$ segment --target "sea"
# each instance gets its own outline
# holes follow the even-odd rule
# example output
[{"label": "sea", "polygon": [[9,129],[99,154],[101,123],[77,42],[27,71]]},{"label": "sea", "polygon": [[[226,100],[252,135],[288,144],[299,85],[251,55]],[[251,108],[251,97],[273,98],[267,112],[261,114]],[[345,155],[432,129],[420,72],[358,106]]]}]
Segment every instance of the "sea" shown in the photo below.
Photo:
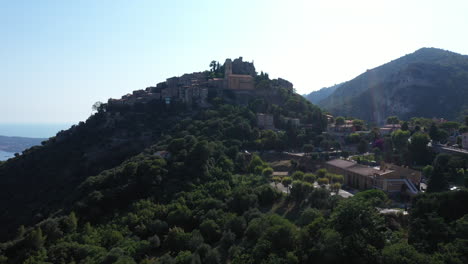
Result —
[{"label": "sea", "polygon": [[8,159],[14,157],[14,153],[6,152],[0,150],[0,161],[3,161]]},{"label": "sea", "polygon": [[[22,123],[18,124],[10,123],[0,123],[0,136],[18,137],[39,138],[49,138],[56,135],[59,131],[68,129],[74,124],[70,123],[51,123],[53,124],[45,123]],[[14,153],[0,151],[0,161],[6,160],[14,156]]]}]

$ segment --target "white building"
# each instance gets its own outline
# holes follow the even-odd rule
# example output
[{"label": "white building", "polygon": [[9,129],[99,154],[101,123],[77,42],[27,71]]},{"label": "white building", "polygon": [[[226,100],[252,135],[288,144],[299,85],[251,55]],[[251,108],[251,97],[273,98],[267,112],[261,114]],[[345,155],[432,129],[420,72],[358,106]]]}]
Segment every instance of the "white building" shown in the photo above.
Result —
[{"label": "white building", "polygon": [[463,148],[468,150],[468,132],[464,133],[461,135],[462,141],[462,146]]}]

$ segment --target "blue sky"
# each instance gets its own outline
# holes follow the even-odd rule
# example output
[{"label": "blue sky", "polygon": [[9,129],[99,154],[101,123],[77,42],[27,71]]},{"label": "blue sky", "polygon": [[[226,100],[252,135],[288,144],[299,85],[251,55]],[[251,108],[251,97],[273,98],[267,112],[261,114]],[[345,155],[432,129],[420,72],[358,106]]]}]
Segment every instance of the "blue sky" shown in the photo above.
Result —
[{"label": "blue sky", "polygon": [[424,47],[437,47],[468,55],[468,1],[378,1],[332,1],[242,1],[107,1],[103,0],[83,1],[9,1],[3,0],[0,9],[0,123],[74,123],[87,119],[94,102],[115,98],[132,91],[153,85],[169,77],[207,69],[210,61],[243,56],[245,60],[254,61],[257,71],[266,71],[273,77],[281,77],[291,81],[299,93],[305,93],[348,80],[369,69]]}]

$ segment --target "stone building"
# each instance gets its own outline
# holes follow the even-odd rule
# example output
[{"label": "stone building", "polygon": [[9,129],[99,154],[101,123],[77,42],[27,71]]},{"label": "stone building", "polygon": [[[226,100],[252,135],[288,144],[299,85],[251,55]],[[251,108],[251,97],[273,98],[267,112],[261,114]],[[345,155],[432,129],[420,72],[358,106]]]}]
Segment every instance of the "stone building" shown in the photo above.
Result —
[{"label": "stone building", "polygon": [[236,90],[251,90],[255,89],[255,82],[253,76],[245,74],[233,74],[233,68],[231,59],[226,59],[226,61],[224,65],[225,69],[225,74],[224,83],[225,89]]},{"label": "stone building", "polygon": [[257,113],[257,124],[259,128],[264,129],[274,129],[274,119],[273,115],[265,114],[261,113]]},{"label": "stone building", "polygon": [[406,192],[411,195],[414,195],[418,193],[418,188],[415,186],[419,186],[421,179],[421,173],[417,171],[408,168],[392,165],[383,164],[379,167],[371,167],[355,163],[351,161],[339,159],[337,159],[326,162],[325,167],[330,173],[340,174],[344,176],[344,184],[351,187],[363,190],[374,188],[382,190],[389,193]]},{"label": "stone building", "polygon": [[462,142],[462,147],[467,150],[468,150],[468,132],[461,134]]},{"label": "stone building", "polygon": [[[230,95],[234,95],[235,100],[239,102],[247,100],[251,95],[251,91],[255,89],[255,82],[254,77],[256,74],[253,62],[243,62],[242,57],[232,61],[228,58],[225,63],[225,78],[216,78],[210,79],[210,75],[208,71],[185,74],[179,77],[167,78],[165,82],[158,83],[155,87],[149,87],[144,90],[139,90],[135,91],[131,94],[123,96],[121,99],[109,99],[109,105],[117,106],[132,105],[136,103],[145,103],[154,100],[158,100],[170,104],[173,102],[183,102],[189,108],[195,105],[202,107],[208,107],[208,94],[213,92],[213,95],[222,97],[224,95],[223,91]],[[288,81],[280,80],[286,84]]]}]

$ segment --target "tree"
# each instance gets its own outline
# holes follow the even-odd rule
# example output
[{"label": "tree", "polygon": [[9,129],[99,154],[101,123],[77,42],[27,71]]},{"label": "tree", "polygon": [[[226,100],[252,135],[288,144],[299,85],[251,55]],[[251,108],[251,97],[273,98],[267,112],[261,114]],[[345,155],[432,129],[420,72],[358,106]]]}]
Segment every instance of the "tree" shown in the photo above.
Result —
[{"label": "tree", "polygon": [[366,141],[362,140],[360,141],[359,142],[357,149],[359,153],[363,153],[367,152],[368,148],[368,145]]},{"label": "tree", "polygon": [[36,250],[41,249],[44,245],[46,238],[43,234],[42,231],[43,230],[39,227],[34,230],[30,232],[26,239],[26,242],[28,246]]},{"label": "tree", "polygon": [[317,181],[318,184],[323,187],[328,184],[329,184],[329,179],[327,178],[319,178]]},{"label": "tree", "polygon": [[303,151],[306,153],[310,153],[314,151],[314,146],[311,144],[305,144],[303,147]]},{"label": "tree", "polygon": [[155,248],[155,249],[160,247],[161,245],[160,239],[158,235],[156,234],[147,239],[150,243],[151,247]]},{"label": "tree", "polygon": [[344,117],[340,116],[336,118],[335,121],[335,125],[340,126],[345,124],[345,120]]},{"label": "tree", "polygon": [[432,168],[434,167],[430,165],[426,165],[423,169],[423,175],[428,179],[432,176],[434,168]]},{"label": "tree", "polygon": [[191,237],[190,233],[185,233],[183,229],[178,227],[175,227],[170,229],[166,237],[165,242],[163,245],[167,247],[171,250],[176,251],[184,250],[188,248],[188,243]]},{"label": "tree", "polygon": [[383,230],[385,229],[383,218],[372,205],[354,197],[341,201],[333,212],[330,218],[333,228],[341,234],[342,238],[342,245],[345,256],[355,256],[352,263],[377,263],[378,251],[384,247],[385,243],[385,238]]},{"label": "tree", "polygon": [[192,253],[191,252],[187,250],[188,251],[180,251],[177,255],[174,260],[175,260],[175,264],[191,264],[192,257]]},{"label": "tree", "polygon": [[360,134],[358,133],[352,133],[348,136],[347,136],[346,140],[350,143],[357,143],[361,141],[362,139]]},{"label": "tree", "polygon": [[173,208],[169,213],[167,217],[167,219],[168,223],[172,226],[190,226],[190,225],[192,221],[192,212],[186,205],[182,205],[178,203],[176,203]]},{"label": "tree", "polygon": [[355,127],[356,131],[360,131],[364,129],[364,124],[365,124],[363,120],[362,120],[357,119],[353,120],[353,126]]},{"label": "tree", "polygon": [[310,173],[305,173],[307,174],[304,174],[303,180],[310,183],[314,183],[316,179],[316,176],[314,174]]},{"label": "tree", "polygon": [[440,141],[440,135],[439,130],[435,123],[432,123],[429,129],[429,135],[432,140],[436,142]]},{"label": "tree", "polygon": [[318,209],[314,208],[306,208],[301,214],[301,215],[297,221],[298,225],[301,226],[305,226],[309,224],[319,217],[322,217],[322,214]]},{"label": "tree", "polygon": [[421,164],[427,164],[429,159],[430,159],[430,154],[429,149],[427,145],[430,140],[426,133],[416,132],[411,138],[411,140],[408,148],[413,159],[416,163]]},{"label": "tree", "polygon": [[240,238],[243,234],[247,226],[247,224],[244,217],[242,216],[234,216],[226,222],[225,227],[225,229],[232,231],[236,236]]},{"label": "tree", "polygon": [[361,191],[363,192],[359,192],[352,198],[354,199],[358,199],[365,203],[369,203],[371,205],[375,207],[384,207],[389,200],[387,194],[381,190],[375,189],[370,189],[372,190]]},{"label": "tree", "polygon": [[344,181],[344,176],[342,175],[336,174],[332,174],[331,173],[330,178],[333,183],[343,183]]},{"label": "tree", "polygon": [[303,180],[304,174],[302,171],[297,171],[292,174],[292,178],[295,180]]},{"label": "tree", "polygon": [[412,246],[406,243],[402,242],[401,243],[393,244],[386,247],[382,250],[382,258],[384,264],[422,264],[431,263],[430,258],[427,256],[419,252]]},{"label": "tree", "polygon": [[451,121],[449,121],[447,122],[441,123],[440,126],[441,129],[450,130],[448,131],[453,130],[458,130],[460,126],[460,123]]},{"label": "tree", "polygon": [[25,236],[26,231],[24,225],[20,225],[20,226],[17,231],[17,235],[16,238],[23,238],[24,234]]},{"label": "tree", "polygon": [[70,232],[75,232],[77,228],[78,224],[78,220],[74,212],[71,212],[68,217],[65,217],[63,221],[64,227],[65,227],[65,231]]},{"label": "tree", "polygon": [[327,170],[325,169],[318,169],[316,173],[319,178],[324,178],[326,176],[327,172]]},{"label": "tree", "polygon": [[102,102],[98,101],[99,102],[95,102],[92,106],[92,110],[93,112],[97,112],[101,110],[101,108],[104,104]]},{"label": "tree", "polygon": [[436,167],[431,177],[428,182],[427,191],[430,192],[440,192],[448,190],[449,184],[448,185],[448,180],[445,175],[443,171],[440,168]]},{"label": "tree", "polygon": [[386,121],[388,125],[389,124],[399,124],[400,121],[399,120],[397,116],[391,116],[389,117],[388,117]]},{"label": "tree", "polygon": [[313,186],[311,183],[299,181],[294,181],[293,185],[291,189],[291,196],[297,200],[301,200],[308,196],[313,190]]},{"label": "tree", "polygon": [[460,186],[464,186],[465,184],[465,179],[467,175],[468,175],[463,168],[458,168],[455,173],[454,180],[456,184]]},{"label": "tree", "polygon": [[275,177],[272,177],[273,183],[274,181],[275,187],[280,181],[281,183],[281,178],[277,176],[273,176]]},{"label": "tree", "polygon": [[397,131],[392,132],[391,136],[393,145],[399,152],[402,152],[406,150],[408,143],[408,139],[410,135],[409,131],[395,130]]},{"label": "tree", "polygon": [[292,178],[290,177],[285,177],[282,179],[282,183],[284,187],[286,187],[288,194],[289,192],[289,187],[292,182]]},{"label": "tree", "polygon": [[203,221],[200,225],[200,231],[203,236],[203,238],[205,238],[207,242],[212,243],[213,243],[219,240],[221,236],[221,230],[217,223],[216,222],[210,219]]},{"label": "tree", "polygon": [[273,173],[273,169],[269,167],[264,169],[263,168],[262,174],[263,176],[269,178]]},{"label": "tree", "polygon": [[217,63],[214,59],[213,61],[211,61],[209,66],[210,66],[212,72],[215,72],[216,71]]},{"label": "tree", "polygon": [[258,155],[254,155],[249,165],[249,170],[250,172],[254,172],[256,167],[263,167],[264,165],[263,161],[262,160]]},{"label": "tree", "polygon": [[334,183],[330,186],[331,191],[335,192],[337,195],[338,193],[341,188],[341,184],[338,182]]},{"label": "tree", "polygon": [[402,130],[404,131],[408,131],[409,130],[409,126],[407,121],[403,122],[403,123],[401,127]]}]

